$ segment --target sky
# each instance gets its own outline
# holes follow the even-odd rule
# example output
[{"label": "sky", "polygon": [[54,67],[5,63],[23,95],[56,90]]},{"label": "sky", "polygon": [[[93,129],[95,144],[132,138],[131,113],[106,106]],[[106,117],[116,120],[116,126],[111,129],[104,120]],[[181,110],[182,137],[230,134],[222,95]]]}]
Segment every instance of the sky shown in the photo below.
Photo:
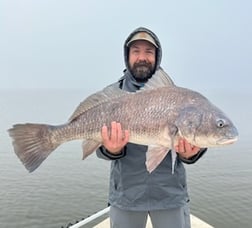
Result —
[{"label": "sky", "polygon": [[69,89],[100,89],[121,77],[124,68],[123,49],[123,44],[128,35],[136,28],[142,26],[149,28],[158,36],[161,42],[163,53],[161,65],[173,79],[177,85],[196,89],[213,88],[240,90],[252,90],[252,3],[248,0],[192,0],[188,1],[160,0],[69,0],[0,0],[0,89],[23,89],[36,88]]}]

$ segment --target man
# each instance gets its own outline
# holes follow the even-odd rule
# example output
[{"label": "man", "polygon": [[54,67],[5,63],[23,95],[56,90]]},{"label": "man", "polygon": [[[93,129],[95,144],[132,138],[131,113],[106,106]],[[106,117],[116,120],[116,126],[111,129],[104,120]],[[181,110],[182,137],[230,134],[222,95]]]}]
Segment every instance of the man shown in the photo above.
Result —
[{"label": "man", "polygon": [[[110,178],[109,203],[111,206],[110,212],[111,228],[141,228],[145,227],[148,213],[150,217],[154,228],[190,228],[190,220],[188,204],[189,200],[187,190],[185,171],[183,162],[190,164],[198,160],[206,150],[196,147],[181,139],[175,148],[178,155],[174,175],[171,171],[171,153],[169,153],[153,172],[149,173],[146,169],[145,163],[147,146],[128,143],[130,132],[121,128],[121,124],[116,122],[111,122],[111,131],[108,131],[108,126],[103,126],[101,132],[103,140],[103,146],[97,150],[97,156],[103,158],[112,160]],[[160,66],[162,53],[160,42],[156,35],[151,31],[145,28],[138,28],[132,32],[126,40],[124,46],[124,53],[126,69],[123,76],[119,81],[112,85],[131,92],[139,90],[154,74],[158,70],[162,70]]]}]

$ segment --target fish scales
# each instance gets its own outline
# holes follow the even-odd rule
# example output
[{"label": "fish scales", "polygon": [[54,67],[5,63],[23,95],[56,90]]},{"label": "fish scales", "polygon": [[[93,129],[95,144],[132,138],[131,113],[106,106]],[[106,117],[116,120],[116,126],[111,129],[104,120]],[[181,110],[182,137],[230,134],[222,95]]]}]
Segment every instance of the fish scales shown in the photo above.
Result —
[{"label": "fish scales", "polygon": [[[65,125],[67,134],[65,134],[63,140],[68,141],[74,138],[79,139],[83,138],[86,139],[91,138],[101,142],[101,128],[104,124],[109,125],[113,120],[121,123],[124,129],[130,129],[131,133],[131,142],[137,142],[142,139],[141,143],[145,143],[149,142],[150,136],[153,142],[153,136],[157,135],[162,131],[161,127],[167,123],[167,118],[165,115],[171,113],[170,109],[175,107],[168,107],[164,108],[163,103],[168,101],[163,95],[163,100],[159,99],[161,91],[152,91],[152,93],[125,94],[120,98],[120,102],[112,99],[108,102],[106,102],[86,111],[67,125]],[[76,133],[76,129],[78,129],[78,133]],[[156,97],[158,98],[158,103],[156,98]],[[148,125],[145,123],[148,122]]]}]

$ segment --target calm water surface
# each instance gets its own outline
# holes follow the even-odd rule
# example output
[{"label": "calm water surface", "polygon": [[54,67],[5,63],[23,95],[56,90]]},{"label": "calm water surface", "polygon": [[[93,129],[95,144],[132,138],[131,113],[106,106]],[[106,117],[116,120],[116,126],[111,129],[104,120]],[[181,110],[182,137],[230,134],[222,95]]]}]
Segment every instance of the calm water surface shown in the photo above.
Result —
[{"label": "calm water surface", "polygon": [[[70,222],[74,222],[106,207],[108,186],[109,162],[98,159],[93,155],[82,162],[81,141],[71,142],[63,145],[53,152],[40,168],[31,174],[26,171],[13,152],[10,140],[6,131],[12,124],[19,122],[35,122],[55,124],[60,124],[66,121],[79,103],[87,96],[83,91],[59,90],[54,91],[46,90],[32,91],[0,91],[0,140],[1,144],[0,151],[0,228],[14,228],[19,227],[34,228],[38,227],[49,228],[66,226]],[[187,170],[189,190],[191,198],[191,212],[215,227],[223,228],[252,227],[252,183],[251,179],[252,173],[252,151],[251,134],[252,110],[251,104],[252,94],[248,92],[241,93],[229,91],[214,91],[206,92],[200,91],[225,111],[234,122],[240,133],[239,141],[234,145],[218,149],[209,149],[207,154],[198,162],[194,165],[186,166]]]}]

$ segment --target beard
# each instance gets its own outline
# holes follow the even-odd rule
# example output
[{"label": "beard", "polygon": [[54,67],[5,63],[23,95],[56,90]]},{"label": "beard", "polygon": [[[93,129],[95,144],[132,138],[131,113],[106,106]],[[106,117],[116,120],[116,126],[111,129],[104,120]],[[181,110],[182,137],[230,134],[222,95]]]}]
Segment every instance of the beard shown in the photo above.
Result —
[{"label": "beard", "polygon": [[153,72],[154,74],[154,67],[151,63],[144,61],[140,61],[138,62],[133,64],[131,70],[133,77],[137,80],[135,81],[142,82],[146,82],[150,77],[151,79]]}]

